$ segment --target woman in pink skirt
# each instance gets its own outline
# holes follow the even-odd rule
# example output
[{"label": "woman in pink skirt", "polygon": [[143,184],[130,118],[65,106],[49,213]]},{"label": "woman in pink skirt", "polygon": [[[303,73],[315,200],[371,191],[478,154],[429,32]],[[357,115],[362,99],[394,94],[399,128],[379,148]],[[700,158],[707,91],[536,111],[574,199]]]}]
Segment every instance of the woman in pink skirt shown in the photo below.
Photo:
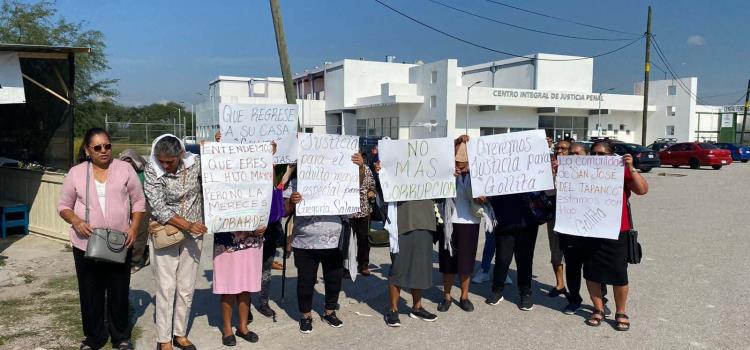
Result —
[{"label": "woman in pink skirt", "polygon": [[[214,258],[213,294],[221,295],[221,311],[223,324],[222,343],[226,346],[236,346],[236,341],[235,335],[249,342],[254,343],[258,341],[258,335],[247,328],[250,311],[250,293],[261,291],[261,287],[263,234],[266,227],[261,227],[255,232],[224,232],[216,233],[214,237]],[[236,333],[233,334],[231,322],[234,304],[238,304],[239,323]]]}]

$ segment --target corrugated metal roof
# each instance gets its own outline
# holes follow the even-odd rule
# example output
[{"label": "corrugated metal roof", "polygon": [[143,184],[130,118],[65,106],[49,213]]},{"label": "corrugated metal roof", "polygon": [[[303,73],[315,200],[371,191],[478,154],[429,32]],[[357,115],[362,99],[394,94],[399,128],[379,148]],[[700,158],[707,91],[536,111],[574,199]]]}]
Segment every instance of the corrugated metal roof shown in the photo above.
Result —
[{"label": "corrugated metal roof", "polygon": [[37,45],[15,44],[0,43],[0,51],[28,52],[56,53],[88,53],[92,50],[90,48],[82,47],[69,47],[57,46]]}]

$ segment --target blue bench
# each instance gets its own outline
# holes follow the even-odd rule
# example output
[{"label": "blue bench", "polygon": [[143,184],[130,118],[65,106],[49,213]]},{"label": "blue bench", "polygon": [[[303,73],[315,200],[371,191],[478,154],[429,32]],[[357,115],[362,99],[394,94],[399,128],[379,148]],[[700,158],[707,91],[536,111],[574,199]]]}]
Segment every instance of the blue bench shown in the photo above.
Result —
[{"label": "blue bench", "polygon": [[[28,205],[24,204],[24,203],[0,200],[0,227],[2,239],[5,239],[7,235],[7,229],[14,227],[23,227],[24,234],[28,234],[29,214],[29,210]],[[20,218],[11,219],[12,216],[20,216]]]}]

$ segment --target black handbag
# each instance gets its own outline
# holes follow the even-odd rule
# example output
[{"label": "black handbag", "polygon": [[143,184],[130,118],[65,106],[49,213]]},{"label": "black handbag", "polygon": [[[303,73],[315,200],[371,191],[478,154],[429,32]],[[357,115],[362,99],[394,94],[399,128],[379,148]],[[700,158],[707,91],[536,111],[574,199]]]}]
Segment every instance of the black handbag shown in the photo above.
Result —
[{"label": "black handbag", "polygon": [[[121,264],[125,262],[128,252],[126,244],[127,234],[120,231],[107,228],[92,228],[92,233],[88,240],[85,257],[92,260]],[[87,166],[86,189],[85,212],[85,221],[89,224],[89,202],[90,162]]]},{"label": "black handbag", "polygon": [[347,257],[348,255],[348,251],[351,238],[352,232],[351,224],[349,222],[347,218],[342,218],[341,221],[342,228],[338,243],[338,249],[342,256]]},{"label": "black handbag", "polygon": [[641,245],[638,241],[638,232],[634,228],[632,219],[632,215],[629,200],[626,205],[627,205],[629,222],[631,229],[626,232],[627,255],[628,263],[633,264],[640,264],[642,257],[642,249]]}]

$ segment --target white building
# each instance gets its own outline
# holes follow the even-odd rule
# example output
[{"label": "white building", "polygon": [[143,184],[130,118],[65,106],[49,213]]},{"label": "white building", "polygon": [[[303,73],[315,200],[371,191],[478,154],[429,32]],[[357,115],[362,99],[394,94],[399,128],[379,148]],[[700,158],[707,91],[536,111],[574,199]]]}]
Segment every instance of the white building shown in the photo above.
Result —
[{"label": "white building", "polygon": [[[540,53],[524,58],[515,58],[459,68],[455,58],[435,62],[410,64],[393,62],[391,56],[385,61],[371,61],[346,59],[293,76],[300,109],[300,124],[306,132],[340,133],[363,136],[387,136],[404,139],[447,136],[454,137],[464,133],[475,136],[542,128],[554,139],[569,137],[580,140],[601,136],[637,143],[641,142],[643,100],[641,83],[637,83],[632,95],[593,92],[593,58],[544,54]],[[658,138],[675,138],[680,141],[693,141],[705,136],[708,126],[715,121],[704,113],[716,113],[720,107],[697,105],[694,96],[697,92],[697,78],[685,78],[681,81],[692,91],[691,95],[671,80],[651,81],[649,93],[647,140],[651,142]],[[210,84],[210,95],[214,102],[241,103],[285,103],[281,78],[245,78],[221,76]],[[718,123],[712,132],[718,136]]]}]

